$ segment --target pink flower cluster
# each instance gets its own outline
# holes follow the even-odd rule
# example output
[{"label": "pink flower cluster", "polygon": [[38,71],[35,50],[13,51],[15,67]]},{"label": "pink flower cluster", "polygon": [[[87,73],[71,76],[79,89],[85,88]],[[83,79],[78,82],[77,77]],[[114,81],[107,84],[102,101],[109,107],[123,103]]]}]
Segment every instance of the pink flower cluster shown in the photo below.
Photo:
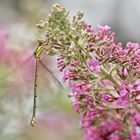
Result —
[{"label": "pink flower cluster", "polygon": [[[115,44],[114,39],[114,34],[109,26],[98,26],[98,32],[92,29],[91,25],[87,25],[86,32],[87,30],[88,41],[84,44],[82,49],[80,53],[81,59],[76,58],[72,57],[69,64],[66,63],[66,57],[59,54],[58,63],[59,70],[64,72],[64,81],[68,80],[70,88],[71,88],[73,92],[68,95],[72,97],[72,101],[75,111],[80,113],[81,117],[81,126],[85,132],[85,140],[125,140],[129,139],[132,140],[136,140],[140,139],[140,129],[138,130],[140,124],[139,122],[140,116],[139,112],[140,94],[140,81],[139,77],[140,67],[140,48],[139,44],[135,43],[128,43],[124,49],[121,44]],[[75,43],[71,42],[70,48],[76,47]],[[82,60],[83,57],[87,59]]]},{"label": "pink flower cluster", "polygon": [[80,123],[82,129],[83,127],[85,134],[85,140],[140,140],[140,94],[140,47],[138,43],[133,43],[129,42],[123,47],[121,43],[116,44],[114,40],[115,38],[115,34],[108,25],[104,26],[98,25],[98,30],[95,30],[92,26],[87,24],[82,20],[83,14],[79,12],[76,16],[73,17],[72,22],[68,17],[68,12],[60,5],[54,5],[46,23],[45,31],[47,35],[48,44],[47,48],[48,54],[53,55],[58,55],[57,61],[59,70],[64,73],[63,81],[68,81],[70,87],[72,91],[69,95],[72,99],[73,106],[76,112],[80,113],[81,118]]}]

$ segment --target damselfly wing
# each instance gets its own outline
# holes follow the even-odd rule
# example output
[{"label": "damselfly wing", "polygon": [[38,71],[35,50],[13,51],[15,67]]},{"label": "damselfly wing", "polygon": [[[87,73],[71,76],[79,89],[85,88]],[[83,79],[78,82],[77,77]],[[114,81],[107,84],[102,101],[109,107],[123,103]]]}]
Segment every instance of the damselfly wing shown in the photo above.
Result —
[{"label": "damselfly wing", "polygon": [[34,126],[36,121],[36,99],[38,92],[41,92],[38,89],[38,87],[42,87],[47,88],[50,82],[48,79],[48,77],[47,73],[49,73],[50,76],[56,84],[58,86],[61,88],[63,88],[62,84],[57,79],[54,75],[52,71],[46,66],[46,60],[47,62],[45,55],[47,54],[43,53],[41,55],[40,53],[39,59],[33,55],[28,57],[27,59],[12,70],[6,74],[2,77],[1,78],[0,82],[0,86],[3,87],[5,86],[9,92],[17,92],[17,88],[18,90],[22,89],[21,90],[25,87],[27,88],[31,88],[34,94],[33,109],[33,114],[31,122],[31,126]]}]

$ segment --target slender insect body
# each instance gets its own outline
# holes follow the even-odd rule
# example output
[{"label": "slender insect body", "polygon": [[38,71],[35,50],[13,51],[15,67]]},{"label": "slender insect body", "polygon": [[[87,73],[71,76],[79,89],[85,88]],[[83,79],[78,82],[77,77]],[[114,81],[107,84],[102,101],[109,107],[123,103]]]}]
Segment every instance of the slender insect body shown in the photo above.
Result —
[{"label": "slender insect body", "polygon": [[[36,53],[38,57],[36,57],[36,64],[35,75],[34,88],[34,94],[33,107],[33,112],[31,122],[31,126],[34,127],[36,123],[36,103],[37,93],[38,79],[38,74],[39,66],[40,56]],[[40,51],[41,52],[40,50],[43,48],[40,48],[39,51],[37,49],[39,48],[39,46],[36,50],[38,51],[35,51],[40,53],[40,55],[41,55]]]},{"label": "slender insect body", "polygon": [[37,93],[38,79],[38,75],[39,67],[40,59],[42,52],[44,48],[42,44],[42,42],[40,42],[38,47],[36,49],[34,53],[34,56],[36,60],[36,64],[35,75],[34,88],[34,92],[33,107],[33,112],[32,116],[31,123],[30,123],[32,127],[34,127],[36,123],[36,103],[37,105],[36,101],[37,103],[36,97],[37,99]]}]

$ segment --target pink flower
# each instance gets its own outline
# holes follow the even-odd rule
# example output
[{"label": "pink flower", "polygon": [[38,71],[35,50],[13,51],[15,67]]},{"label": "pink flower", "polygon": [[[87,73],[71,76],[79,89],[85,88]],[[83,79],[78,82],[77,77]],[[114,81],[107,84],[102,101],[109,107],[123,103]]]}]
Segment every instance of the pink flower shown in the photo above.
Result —
[{"label": "pink flower", "polygon": [[103,101],[108,102],[112,99],[111,95],[110,95],[107,93],[103,93],[102,95]]},{"label": "pink flower", "polygon": [[125,85],[127,84],[122,83],[121,90],[119,93],[118,97],[115,98],[117,98],[113,103],[113,105],[118,106],[128,107],[129,105],[129,95],[128,90],[130,89],[130,85]]},{"label": "pink flower", "polygon": [[86,127],[85,130],[85,140],[107,140],[105,139],[110,140],[123,140],[119,135],[118,133],[121,132],[122,128],[122,125],[119,120],[113,119],[111,120],[106,120],[98,124],[98,127],[90,126],[91,127]]},{"label": "pink flower", "polygon": [[140,95],[137,95],[136,98],[137,103],[139,103],[140,105]]},{"label": "pink flower", "polygon": [[80,82],[82,83],[70,83],[70,87],[74,90],[72,91],[78,92],[76,93],[80,95],[81,94],[85,94],[89,92],[90,92],[90,90],[91,86],[88,84],[84,82]]},{"label": "pink flower", "polygon": [[127,78],[128,74],[128,72],[127,68],[123,67],[125,68],[122,68],[121,72],[120,70],[120,75],[122,79]]},{"label": "pink flower", "polygon": [[87,61],[88,68],[92,71],[94,72],[98,72],[100,68],[100,62],[96,59],[91,59]]},{"label": "pink flower", "polygon": [[109,136],[109,140],[121,140],[120,136],[117,134],[111,134],[111,136]]},{"label": "pink flower", "polygon": [[87,32],[92,33],[93,33],[94,30],[93,29],[91,25],[89,23],[87,26]]},{"label": "pink flower", "polygon": [[111,29],[111,27],[107,25],[103,26],[98,24],[99,32],[103,33]]},{"label": "pink flower", "polygon": [[140,79],[137,79],[134,84],[135,93],[140,94]]},{"label": "pink flower", "polygon": [[69,78],[69,71],[66,67],[63,72],[64,72],[63,79],[64,82],[68,80]]},{"label": "pink flower", "polygon": [[138,79],[135,81],[135,85],[140,85],[140,79]]}]

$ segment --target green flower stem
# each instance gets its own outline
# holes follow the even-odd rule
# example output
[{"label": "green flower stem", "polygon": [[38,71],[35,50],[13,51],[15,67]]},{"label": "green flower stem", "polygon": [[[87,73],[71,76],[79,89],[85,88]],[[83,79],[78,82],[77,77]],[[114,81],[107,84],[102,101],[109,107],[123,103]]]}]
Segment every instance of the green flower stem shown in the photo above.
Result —
[{"label": "green flower stem", "polygon": [[120,83],[108,72],[107,71],[102,65],[100,69],[105,76],[105,78],[106,78],[116,85],[119,90],[121,87]]}]

